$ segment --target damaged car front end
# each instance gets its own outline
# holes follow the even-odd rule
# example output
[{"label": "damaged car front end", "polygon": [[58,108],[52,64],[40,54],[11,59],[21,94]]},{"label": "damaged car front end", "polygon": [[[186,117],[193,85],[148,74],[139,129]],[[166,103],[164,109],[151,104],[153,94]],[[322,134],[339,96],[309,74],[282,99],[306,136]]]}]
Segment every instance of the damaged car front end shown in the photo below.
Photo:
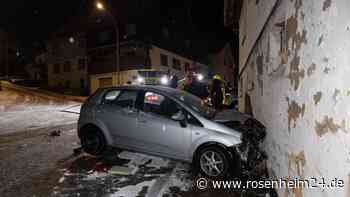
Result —
[{"label": "damaged car front end", "polygon": [[[254,176],[260,176],[261,173],[261,168],[265,168],[265,162],[267,158],[265,152],[261,150],[260,146],[263,142],[265,138],[266,134],[266,129],[264,125],[257,120],[253,118],[248,115],[242,113],[235,110],[223,110],[225,111],[218,112],[215,116],[214,121],[218,123],[222,124],[232,129],[241,133],[241,143],[233,147],[233,150],[237,156],[240,160],[241,171],[240,176],[243,177],[250,178]],[[257,171],[260,171],[258,174]]]}]

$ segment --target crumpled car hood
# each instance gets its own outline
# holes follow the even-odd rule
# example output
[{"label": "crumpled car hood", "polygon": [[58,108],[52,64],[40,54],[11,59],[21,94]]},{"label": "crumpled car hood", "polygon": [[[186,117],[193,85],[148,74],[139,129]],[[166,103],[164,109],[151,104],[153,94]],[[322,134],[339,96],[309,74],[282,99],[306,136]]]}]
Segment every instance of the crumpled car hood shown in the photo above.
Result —
[{"label": "crumpled car hood", "polygon": [[217,113],[213,119],[216,122],[221,122],[234,121],[238,121],[242,123],[243,123],[248,119],[252,117],[248,115],[240,112],[236,110],[232,109],[229,110],[224,110]]}]

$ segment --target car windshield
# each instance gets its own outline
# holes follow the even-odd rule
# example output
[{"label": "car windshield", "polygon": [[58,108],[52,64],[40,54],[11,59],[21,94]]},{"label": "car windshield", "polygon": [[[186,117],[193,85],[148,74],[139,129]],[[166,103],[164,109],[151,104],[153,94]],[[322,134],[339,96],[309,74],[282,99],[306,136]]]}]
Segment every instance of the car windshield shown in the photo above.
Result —
[{"label": "car windshield", "polygon": [[165,74],[161,71],[140,71],[138,72],[140,76],[145,77],[154,78],[163,76]]},{"label": "car windshield", "polygon": [[206,118],[209,119],[213,118],[215,114],[215,109],[209,106],[209,105],[199,98],[191,94],[184,91],[176,91],[178,92],[172,95],[177,99],[181,101],[188,107],[201,115]]}]

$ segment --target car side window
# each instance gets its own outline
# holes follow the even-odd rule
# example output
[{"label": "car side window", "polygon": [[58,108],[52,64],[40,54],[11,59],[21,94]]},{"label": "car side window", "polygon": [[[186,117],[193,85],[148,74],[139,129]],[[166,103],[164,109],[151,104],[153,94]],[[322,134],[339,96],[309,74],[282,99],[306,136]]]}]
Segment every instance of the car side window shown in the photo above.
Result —
[{"label": "car side window", "polygon": [[104,97],[103,99],[104,103],[111,103],[116,100],[116,99],[120,94],[120,90],[112,90],[108,92],[107,92]]},{"label": "car side window", "polygon": [[201,127],[203,127],[203,124],[196,118],[191,114],[189,113],[187,113],[187,119],[188,123],[194,126]]},{"label": "car side window", "polygon": [[181,109],[176,102],[162,95],[152,92],[146,92],[144,98],[144,102],[142,110],[146,113],[150,113],[156,115],[171,119],[172,116],[180,112],[182,110]]},{"label": "car side window", "polygon": [[123,108],[133,108],[135,104],[136,98],[137,100],[138,91],[134,90],[124,90],[122,91],[121,91],[120,95],[118,95],[117,99],[113,101],[113,104],[117,105]]}]

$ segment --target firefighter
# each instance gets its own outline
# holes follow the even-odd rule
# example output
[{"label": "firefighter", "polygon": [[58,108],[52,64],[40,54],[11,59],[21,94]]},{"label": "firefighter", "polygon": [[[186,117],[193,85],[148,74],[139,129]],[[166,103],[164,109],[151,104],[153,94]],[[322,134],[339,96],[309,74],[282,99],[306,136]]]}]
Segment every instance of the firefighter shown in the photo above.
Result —
[{"label": "firefighter", "polygon": [[216,109],[221,109],[223,105],[224,97],[224,92],[222,86],[223,88],[223,82],[222,78],[218,75],[214,75],[212,82],[211,90],[210,95],[213,107]]},{"label": "firefighter", "polygon": [[178,78],[176,74],[172,75],[170,82],[170,87],[176,89],[178,86]]}]

